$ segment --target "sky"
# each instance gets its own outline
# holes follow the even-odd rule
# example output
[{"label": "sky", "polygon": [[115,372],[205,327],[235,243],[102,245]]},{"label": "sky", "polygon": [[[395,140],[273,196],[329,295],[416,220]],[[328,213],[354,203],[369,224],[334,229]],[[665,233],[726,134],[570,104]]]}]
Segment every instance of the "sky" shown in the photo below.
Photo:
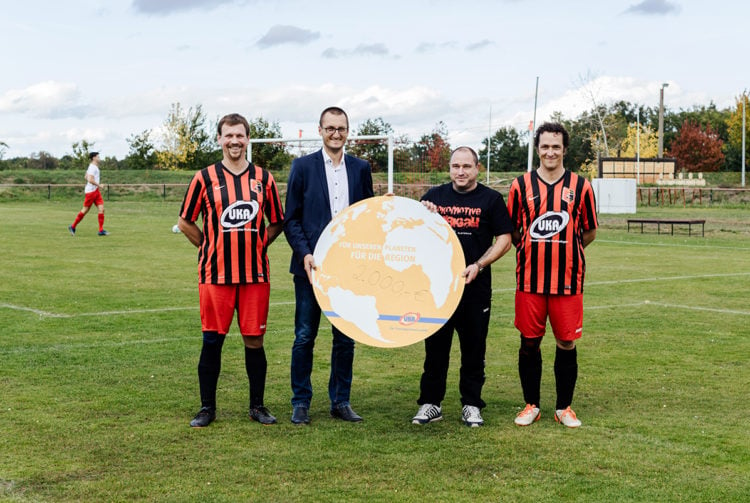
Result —
[{"label": "sky", "polygon": [[599,104],[623,100],[656,108],[663,83],[665,109],[675,111],[713,103],[721,108],[734,105],[736,98],[750,88],[747,27],[750,19],[750,3],[744,0],[712,2],[701,0],[438,0],[319,2],[289,0],[30,0],[4,3],[0,20],[1,71],[0,76],[0,141],[8,144],[3,157],[27,156],[43,151],[58,157],[72,153],[72,143],[86,140],[105,157],[125,158],[129,150],[127,139],[148,129],[158,145],[160,132],[173,102],[186,109],[200,105],[212,126],[224,114],[238,112],[251,120],[260,117],[279,124],[285,138],[317,136],[318,114],[329,105],[341,106],[348,112],[352,129],[368,119],[382,118],[399,134],[415,140],[444,122],[450,144],[478,147],[490,131],[509,126],[525,132],[535,113],[538,125],[556,111],[571,119]]}]

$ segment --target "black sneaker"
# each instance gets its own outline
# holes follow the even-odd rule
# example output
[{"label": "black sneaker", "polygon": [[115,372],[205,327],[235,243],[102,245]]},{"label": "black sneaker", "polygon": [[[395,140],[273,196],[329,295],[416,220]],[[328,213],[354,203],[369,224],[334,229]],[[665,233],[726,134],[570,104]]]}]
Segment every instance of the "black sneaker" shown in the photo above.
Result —
[{"label": "black sneaker", "polygon": [[105,236],[109,235],[109,232],[105,230],[102,230],[98,232],[99,237],[100,236]]},{"label": "black sneaker", "polygon": [[250,418],[262,424],[267,425],[275,424],[277,420],[270,412],[266,407],[261,405],[262,406],[251,407],[249,414]]},{"label": "black sneaker", "polygon": [[202,407],[190,423],[190,426],[194,428],[200,428],[208,426],[212,422],[214,421],[216,416],[214,408],[208,407]]},{"label": "black sneaker", "polygon": [[68,228],[69,231],[72,236],[75,236],[76,230],[72,225],[69,225]]}]

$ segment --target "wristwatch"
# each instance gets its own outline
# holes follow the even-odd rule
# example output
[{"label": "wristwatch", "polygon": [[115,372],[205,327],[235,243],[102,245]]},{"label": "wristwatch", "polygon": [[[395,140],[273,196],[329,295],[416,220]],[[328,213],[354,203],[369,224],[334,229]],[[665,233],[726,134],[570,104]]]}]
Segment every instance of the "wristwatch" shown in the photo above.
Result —
[{"label": "wristwatch", "polygon": [[476,261],[475,264],[478,268],[478,272],[477,274],[481,273],[484,269],[484,268],[480,263],[479,261]]}]

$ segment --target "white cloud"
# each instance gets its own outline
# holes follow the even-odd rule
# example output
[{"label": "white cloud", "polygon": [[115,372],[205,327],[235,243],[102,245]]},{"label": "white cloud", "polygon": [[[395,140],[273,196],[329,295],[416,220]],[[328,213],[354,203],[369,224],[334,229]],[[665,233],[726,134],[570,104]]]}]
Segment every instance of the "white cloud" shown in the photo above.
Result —
[{"label": "white cloud", "polygon": [[22,89],[12,89],[7,91],[0,96],[0,111],[7,113],[20,113],[27,114],[37,117],[53,118],[68,117],[78,117],[85,112],[85,107],[78,103],[80,94],[77,85],[73,83],[50,81],[44,81]]}]

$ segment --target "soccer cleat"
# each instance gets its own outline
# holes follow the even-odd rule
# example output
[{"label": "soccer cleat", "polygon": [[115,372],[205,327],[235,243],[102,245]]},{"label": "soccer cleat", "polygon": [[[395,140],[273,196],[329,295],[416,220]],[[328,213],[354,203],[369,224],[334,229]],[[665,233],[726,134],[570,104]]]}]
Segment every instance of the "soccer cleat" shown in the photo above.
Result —
[{"label": "soccer cleat", "polygon": [[72,236],[75,236],[76,230],[72,225],[69,225],[68,228],[69,231]]},{"label": "soccer cleat", "polygon": [[259,406],[251,407],[249,414],[250,418],[264,425],[268,425],[275,424],[277,420],[270,412],[266,407],[261,405]]},{"label": "soccer cleat", "polygon": [[556,422],[570,428],[576,428],[582,425],[581,421],[577,419],[575,412],[568,406],[566,409],[556,410],[555,417]]},{"label": "soccer cleat", "polygon": [[441,420],[442,416],[441,407],[437,405],[429,404],[422,404],[417,413],[412,420],[412,424],[425,424]]},{"label": "soccer cleat", "polygon": [[99,236],[107,236],[109,234],[108,231],[104,230],[100,230],[98,233]]},{"label": "soccer cleat", "polygon": [[484,423],[480,413],[480,409],[478,407],[469,405],[465,405],[462,409],[462,419],[465,425],[471,427],[478,427],[483,425]]},{"label": "soccer cleat", "polygon": [[200,428],[208,426],[215,418],[215,409],[210,407],[202,407],[190,423],[190,426],[194,428]]},{"label": "soccer cleat", "polygon": [[520,412],[514,420],[515,424],[521,426],[527,426],[540,419],[540,409],[532,404],[526,404],[525,408]]}]

